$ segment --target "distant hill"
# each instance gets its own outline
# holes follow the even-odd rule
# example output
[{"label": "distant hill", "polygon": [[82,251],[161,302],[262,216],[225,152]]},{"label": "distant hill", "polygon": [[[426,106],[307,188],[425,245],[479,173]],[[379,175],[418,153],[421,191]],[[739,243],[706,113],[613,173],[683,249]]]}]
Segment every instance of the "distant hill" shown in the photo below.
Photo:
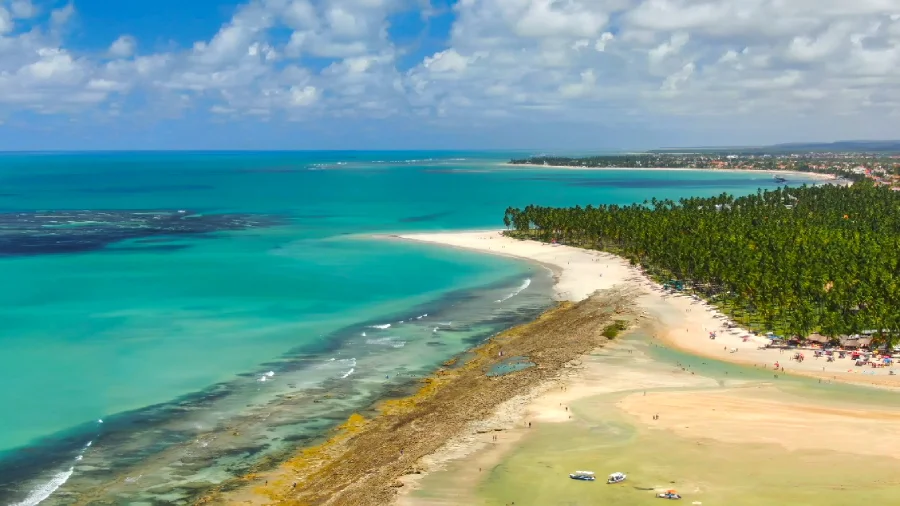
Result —
[{"label": "distant hill", "polygon": [[733,146],[662,148],[649,151],[653,153],[720,152],[743,153],[778,153],[801,152],[856,152],[879,153],[900,153],[900,140],[879,140],[875,141],[865,140],[839,141],[827,143],[786,143],[767,146]]}]

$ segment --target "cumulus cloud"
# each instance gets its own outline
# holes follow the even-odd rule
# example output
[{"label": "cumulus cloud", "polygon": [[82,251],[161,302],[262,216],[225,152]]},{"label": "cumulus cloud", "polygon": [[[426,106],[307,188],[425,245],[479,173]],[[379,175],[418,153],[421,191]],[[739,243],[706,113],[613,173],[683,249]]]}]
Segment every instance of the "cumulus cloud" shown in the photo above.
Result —
[{"label": "cumulus cloud", "polygon": [[14,24],[10,12],[4,7],[0,6],[0,35],[5,34],[13,30]]},{"label": "cumulus cloud", "polygon": [[[650,121],[675,128],[689,119],[706,118],[706,125],[758,124],[761,117],[780,125],[822,125],[829,116],[857,117],[860,121],[835,127],[851,138],[855,124],[873,129],[889,127],[900,110],[900,7],[895,0],[542,0],[460,0],[452,6],[453,24],[445,44],[411,61],[407,48],[398,47],[391,37],[393,16],[418,5],[408,0],[247,0],[212,36],[181,48],[135,54],[140,41],[124,33],[108,47],[92,52],[76,52],[65,43],[66,29],[77,14],[73,3],[43,4],[44,14],[29,0],[13,0],[0,4],[0,111],[6,114],[25,109],[64,114],[96,110],[128,94],[144,94],[179,111],[194,104],[215,115],[302,120],[317,117],[406,117],[412,121],[465,122],[473,119],[610,123]],[[30,18],[46,20],[41,26],[24,25]]]},{"label": "cumulus cloud", "polygon": [[26,19],[31,18],[38,14],[38,9],[32,4],[31,0],[13,0],[10,4],[10,12],[17,18]]},{"label": "cumulus cloud", "polygon": [[116,57],[125,58],[129,57],[134,53],[136,46],[136,41],[134,37],[127,35],[122,35],[111,44],[108,51],[111,56]]}]

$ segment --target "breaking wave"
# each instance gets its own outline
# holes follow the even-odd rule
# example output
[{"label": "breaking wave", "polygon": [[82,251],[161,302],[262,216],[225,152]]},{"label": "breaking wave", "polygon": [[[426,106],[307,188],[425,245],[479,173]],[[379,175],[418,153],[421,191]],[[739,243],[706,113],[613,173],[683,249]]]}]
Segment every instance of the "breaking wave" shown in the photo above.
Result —
[{"label": "breaking wave", "polygon": [[[74,473],[75,465],[73,464],[68,470],[57,473],[48,481],[39,485],[34,489],[22,501],[13,503],[9,506],[36,506],[48,498],[64,484],[65,484]],[[91,447],[93,440],[86,443],[74,460],[78,462],[82,460],[86,451]],[[97,421],[102,424],[102,419]]]},{"label": "breaking wave", "polygon": [[524,281],[517,289],[501,299],[496,300],[497,304],[503,302],[517,295],[529,287],[531,283],[531,279],[529,278]]},{"label": "breaking wave", "polygon": [[399,341],[389,337],[373,339],[366,339],[366,344],[370,345],[381,346],[389,346],[393,348],[401,348],[406,345],[406,341]]}]

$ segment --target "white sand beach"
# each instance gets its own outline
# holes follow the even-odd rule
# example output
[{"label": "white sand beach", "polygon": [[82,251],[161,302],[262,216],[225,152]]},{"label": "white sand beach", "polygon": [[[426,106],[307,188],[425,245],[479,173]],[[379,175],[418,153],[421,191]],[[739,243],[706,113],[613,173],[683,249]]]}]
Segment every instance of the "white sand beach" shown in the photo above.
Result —
[{"label": "white sand beach", "polygon": [[706,168],[683,168],[653,167],[596,167],[576,166],[554,165],[532,164],[514,164],[507,162],[497,164],[514,168],[553,169],[581,171],[619,171],[623,170],[632,171],[708,171],[722,173],[757,173],[772,176],[776,175],[784,177],[797,176],[826,181],[831,181],[839,179],[836,175],[813,172],[806,172],[786,170],[750,169],[728,169]]},{"label": "white sand beach", "polygon": [[[791,360],[791,354],[774,349],[758,349],[767,342],[763,337],[752,336],[745,342],[743,336],[751,335],[744,329],[726,330],[724,323],[727,318],[705,302],[685,295],[670,295],[622,258],[606,253],[559,245],[551,245],[533,241],[520,241],[503,236],[499,230],[401,235],[402,239],[419,241],[520,258],[542,263],[552,269],[557,276],[556,293],[559,300],[580,301],[596,291],[623,285],[640,288],[645,294],[637,302],[660,319],[661,329],[656,337],[671,346],[693,354],[773,370],[776,361],[784,373],[801,374],[826,380],[900,389],[900,375],[889,375],[890,368],[873,369],[854,366],[849,357],[829,363],[823,358],[814,358],[811,352],[804,353],[806,360],[801,363]],[[716,332],[716,340],[709,339],[709,332]]]}]

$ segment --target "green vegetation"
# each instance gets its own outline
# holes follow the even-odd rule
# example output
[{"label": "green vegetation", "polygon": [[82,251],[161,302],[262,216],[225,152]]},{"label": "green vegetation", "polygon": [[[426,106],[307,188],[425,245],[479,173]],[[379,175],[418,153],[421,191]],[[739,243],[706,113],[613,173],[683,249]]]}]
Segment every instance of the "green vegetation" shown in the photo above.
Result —
[{"label": "green vegetation", "polygon": [[737,321],[759,331],[769,330],[804,337],[815,331],[831,337],[877,329],[876,338],[883,342],[900,335],[900,313],[896,306],[900,296],[900,193],[865,181],[849,187],[827,186],[777,189],[739,198],[724,194],[717,197],[645,202],[624,207],[613,205],[561,208],[528,206],[523,209],[507,208],[504,219],[510,236],[557,242],[616,253],[643,267],[646,273],[661,283],[684,282],[684,288],[705,297]]},{"label": "green vegetation", "polygon": [[603,330],[602,335],[608,339],[615,339],[620,333],[628,328],[628,322],[621,320],[617,320],[610,324]]}]

